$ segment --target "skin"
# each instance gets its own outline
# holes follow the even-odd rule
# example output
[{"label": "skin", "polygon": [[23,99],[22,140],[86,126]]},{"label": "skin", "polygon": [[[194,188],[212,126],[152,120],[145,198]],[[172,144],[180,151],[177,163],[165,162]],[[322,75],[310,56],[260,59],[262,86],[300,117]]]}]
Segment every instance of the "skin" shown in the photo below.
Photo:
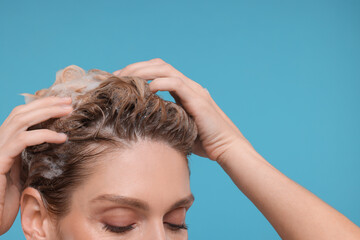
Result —
[{"label": "skin", "polygon": [[[189,174],[186,160],[183,155],[164,143],[146,140],[142,140],[132,145],[130,149],[112,152],[102,157],[96,172],[89,177],[85,182],[75,190],[71,200],[71,206],[70,213],[60,220],[57,228],[49,222],[49,216],[44,212],[44,218],[36,220],[42,224],[34,226],[33,213],[32,209],[40,208],[41,202],[25,200],[22,205],[22,219],[24,232],[30,238],[33,233],[37,238],[52,239],[82,239],[86,240],[109,239],[154,239],[183,240],[188,238],[186,229],[176,229],[171,225],[184,225],[187,211],[193,203],[194,199],[190,189]],[[103,228],[105,224],[117,227],[133,226],[133,229],[121,233],[117,233]]]},{"label": "skin", "polygon": [[20,196],[21,195],[19,182],[20,164],[20,153],[25,147],[40,144],[44,142],[55,143],[61,143],[66,140],[66,136],[47,129],[30,131],[26,131],[28,127],[51,118],[61,117],[71,112],[72,108],[70,105],[72,99],[66,98],[62,99],[53,97],[49,97],[31,103],[27,105],[22,105],[15,107],[8,117],[0,127],[0,235],[4,233],[10,228],[14,221],[19,210]]},{"label": "skin", "polygon": [[[167,63],[160,59],[153,59],[148,61],[131,64],[113,74],[120,76],[138,76],[150,80],[150,88],[152,92],[163,91],[169,91],[177,103],[181,104],[189,114],[193,116],[198,127],[199,134],[194,147],[194,153],[201,156],[217,162],[231,178],[239,189],[251,200],[264,215],[283,239],[360,239],[360,229],[351,221],[310,192],[287,177],[277,170],[258,153],[240,131],[216,104],[211,97],[208,91],[194,81],[188,78]],[[22,194],[21,202],[23,230],[29,240],[33,235],[37,239],[55,239],[54,232],[55,225],[48,217],[37,191],[33,189],[26,189]],[[16,196],[4,189],[4,183],[10,182],[4,176],[9,173],[9,169],[16,163],[15,158],[22,148],[14,146],[18,142],[5,139],[0,146],[0,172],[3,176],[0,181],[0,197],[5,206],[10,206],[17,211],[18,207],[16,203],[3,201],[10,195],[14,200]],[[164,239],[166,232],[158,229],[166,229],[164,221],[160,222],[161,216],[165,216],[165,212],[156,201],[152,201],[147,195],[136,195],[148,201],[151,209],[148,216],[148,224],[154,224],[151,229],[144,219],[142,225],[134,231],[150,231],[137,239]],[[5,120],[6,125],[0,127],[0,136],[6,136],[7,133],[16,128],[11,120]],[[63,222],[62,234],[75,234],[74,221],[67,225]],[[14,218],[7,218],[3,216],[1,226],[3,232],[12,224]],[[163,205],[170,206],[175,200],[176,196],[163,196]],[[156,191],[157,185],[142,181],[143,174],[138,180],[151,191]],[[3,145],[17,150],[10,156],[5,153]],[[33,112],[27,111],[28,119],[37,119]],[[159,160],[149,148],[148,156],[154,156],[151,161]],[[78,205],[72,211],[79,211],[87,205],[82,206]],[[55,141],[55,139],[48,140],[37,137],[37,141]],[[159,233],[152,238],[148,238],[146,234],[154,234]],[[26,132],[26,128],[21,128],[19,134]],[[184,196],[189,193],[189,189],[181,193]],[[82,233],[97,231],[87,229]],[[56,141],[65,141],[58,136]],[[169,153],[172,160],[177,158]],[[27,144],[35,144],[27,141],[22,147]],[[15,216],[17,212],[13,213],[7,216]],[[85,224],[85,220],[77,224]],[[78,212],[79,217],[84,213]],[[122,189],[115,189],[121,193]],[[72,230],[66,231],[72,226]],[[47,114],[48,118],[53,116]],[[140,148],[133,151],[138,152]],[[13,181],[17,181],[14,176]],[[87,192],[82,194],[91,194]]]}]

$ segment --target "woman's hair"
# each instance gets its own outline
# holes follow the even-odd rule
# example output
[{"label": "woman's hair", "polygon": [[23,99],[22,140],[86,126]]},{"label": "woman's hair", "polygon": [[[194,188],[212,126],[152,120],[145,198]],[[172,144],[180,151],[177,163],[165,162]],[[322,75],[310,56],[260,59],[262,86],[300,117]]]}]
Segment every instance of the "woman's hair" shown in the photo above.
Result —
[{"label": "woman's hair", "polygon": [[41,129],[48,129],[64,133],[68,136],[68,140],[61,144],[44,143],[39,145],[27,147],[22,154],[22,165],[21,180],[23,188],[32,187],[39,191],[45,206],[50,214],[54,217],[59,218],[65,215],[69,211],[72,192],[78,186],[91,174],[96,171],[96,166],[104,160],[99,156],[129,147],[139,139],[159,141],[167,144],[184,155],[184,161],[188,161],[187,157],[191,154],[193,144],[197,136],[197,127],[192,117],[186,113],[184,109],[176,103],[164,100],[149,90],[149,85],[146,80],[138,77],[117,77],[109,73],[98,70],[91,70],[87,72],[76,66],[70,66],[58,72],[56,82],[51,88],[38,91],[35,95],[23,94],[27,96],[27,101],[47,96],[72,96],[74,109],[72,113],[61,118],[51,119],[33,126],[28,130]]}]

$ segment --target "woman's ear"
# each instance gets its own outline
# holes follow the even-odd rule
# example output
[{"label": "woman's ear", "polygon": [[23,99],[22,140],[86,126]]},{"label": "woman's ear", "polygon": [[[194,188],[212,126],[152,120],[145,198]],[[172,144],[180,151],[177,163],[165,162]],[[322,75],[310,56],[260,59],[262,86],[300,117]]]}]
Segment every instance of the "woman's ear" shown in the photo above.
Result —
[{"label": "woman's ear", "polygon": [[51,229],[52,225],[51,220],[45,207],[44,206],[40,193],[35,189],[28,186],[23,192],[21,196],[21,222],[24,233],[27,239],[48,239],[51,234]]}]

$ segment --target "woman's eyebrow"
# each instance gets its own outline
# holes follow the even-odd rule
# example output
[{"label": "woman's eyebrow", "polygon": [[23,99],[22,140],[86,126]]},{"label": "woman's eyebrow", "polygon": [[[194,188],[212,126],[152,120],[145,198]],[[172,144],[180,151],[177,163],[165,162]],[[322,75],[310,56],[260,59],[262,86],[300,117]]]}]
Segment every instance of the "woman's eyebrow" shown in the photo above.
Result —
[{"label": "woman's eyebrow", "polygon": [[140,209],[145,211],[149,211],[150,208],[148,204],[145,202],[135,198],[132,198],[119,195],[109,194],[103,194],[91,200],[91,202],[104,201],[109,201],[115,203],[115,204],[124,205]]},{"label": "woman's eyebrow", "polygon": [[[132,207],[146,211],[149,211],[150,209],[149,205],[145,202],[141,200],[134,198],[111,194],[103,194],[91,200],[91,202],[104,201],[108,201],[112,202],[116,204],[129,206]],[[190,194],[190,195],[175,202],[169,209],[169,211],[177,208],[182,206],[191,205],[195,199],[193,194]]]},{"label": "woman's eyebrow", "polygon": [[195,199],[194,195],[192,194],[190,194],[190,195],[186,197],[181,199],[176,202],[169,208],[167,212],[168,212],[174,209],[181,207],[186,206],[190,207],[194,201]]}]

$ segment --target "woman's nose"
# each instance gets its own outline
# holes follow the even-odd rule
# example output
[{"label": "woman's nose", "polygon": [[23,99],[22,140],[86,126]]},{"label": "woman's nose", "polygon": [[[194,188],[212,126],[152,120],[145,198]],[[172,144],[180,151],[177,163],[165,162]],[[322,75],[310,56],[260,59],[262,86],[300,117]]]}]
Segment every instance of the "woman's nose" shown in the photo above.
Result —
[{"label": "woman's nose", "polygon": [[148,226],[147,233],[145,239],[150,240],[169,240],[166,236],[165,227],[162,221],[162,220],[160,221],[152,221]]}]

